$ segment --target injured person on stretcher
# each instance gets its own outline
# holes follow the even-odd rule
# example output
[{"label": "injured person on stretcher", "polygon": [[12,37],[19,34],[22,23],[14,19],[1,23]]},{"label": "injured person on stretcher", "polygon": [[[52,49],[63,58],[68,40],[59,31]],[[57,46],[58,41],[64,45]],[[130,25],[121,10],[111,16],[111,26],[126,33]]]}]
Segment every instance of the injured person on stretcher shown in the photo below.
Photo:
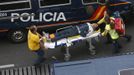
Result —
[{"label": "injured person on stretcher", "polygon": [[71,44],[72,42],[76,42],[81,40],[85,40],[87,39],[96,37],[100,35],[100,32],[95,31],[95,30],[97,26],[97,24],[83,23],[85,24],[82,24],[74,26],[65,27],[60,29],[57,29],[59,30],[55,32],[57,33],[50,34],[43,32],[44,40],[44,45],[45,47],[53,49],[54,48],[58,46],[60,46],[67,45],[68,47],[69,43]]},{"label": "injured person on stretcher", "polygon": [[73,45],[73,43],[80,42],[78,41],[86,40],[89,46],[88,45],[89,49],[91,55],[95,55],[96,51],[95,52],[95,48],[92,44],[92,39],[94,38],[97,42],[98,40],[99,35],[100,37],[100,32],[95,30],[97,29],[96,28],[99,26],[95,23],[92,24],[87,22],[87,23],[80,24],[75,26],[72,26],[61,28],[56,31],[56,33],[50,34],[43,32],[43,38],[39,39],[42,40],[43,40],[43,46],[46,48],[53,49],[60,46],[63,47],[65,47],[65,51],[64,55],[65,55],[64,59],[67,61],[69,60],[71,56],[69,52],[69,47]]}]

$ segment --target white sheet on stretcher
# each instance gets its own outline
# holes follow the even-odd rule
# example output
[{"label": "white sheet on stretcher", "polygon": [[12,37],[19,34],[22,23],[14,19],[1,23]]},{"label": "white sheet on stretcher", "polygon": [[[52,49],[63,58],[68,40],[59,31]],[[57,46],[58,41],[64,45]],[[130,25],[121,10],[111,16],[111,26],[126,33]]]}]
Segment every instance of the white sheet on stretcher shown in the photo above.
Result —
[{"label": "white sheet on stretcher", "polygon": [[76,41],[83,40],[96,37],[101,34],[99,33],[101,32],[96,32],[92,34],[92,35],[84,37],[80,36],[80,35],[73,37],[64,38],[60,40],[53,42],[45,42],[44,45],[46,48],[54,49],[56,46],[59,46],[63,44],[68,44]]}]

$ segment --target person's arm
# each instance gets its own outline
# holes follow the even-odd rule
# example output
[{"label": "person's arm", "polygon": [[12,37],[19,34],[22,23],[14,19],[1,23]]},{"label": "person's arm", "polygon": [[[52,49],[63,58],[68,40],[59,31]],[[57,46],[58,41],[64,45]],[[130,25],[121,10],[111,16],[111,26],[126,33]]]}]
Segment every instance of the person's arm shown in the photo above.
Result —
[{"label": "person's arm", "polygon": [[47,50],[48,48],[44,46],[44,42],[45,43],[43,39],[41,39],[39,43],[41,48],[42,49],[43,49]]},{"label": "person's arm", "polygon": [[98,24],[96,23],[92,23],[91,26],[92,26],[94,30],[98,27]]},{"label": "person's arm", "polygon": [[108,30],[103,30],[105,31],[101,33],[102,36],[106,36],[108,32]]},{"label": "person's arm", "polygon": [[105,22],[104,17],[98,21],[97,24],[100,25]]},{"label": "person's arm", "polygon": [[37,35],[40,37],[38,38],[42,38],[42,34],[41,36],[37,31]]},{"label": "person's arm", "polygon": [[111,28],[109,24],[108,23],[105,27],[105,29],[103,33],[102,31],[102,36],[106,36],[109,31],[110,29],[111,31]]},{"label": "person's arm", "polygon": [[48,38],[44,37],[38,33],[40,40],[39,38],[39,43],[41,48],[47,50],[48,48],[44,46],[44,42],[45,43],[47,39]]}]

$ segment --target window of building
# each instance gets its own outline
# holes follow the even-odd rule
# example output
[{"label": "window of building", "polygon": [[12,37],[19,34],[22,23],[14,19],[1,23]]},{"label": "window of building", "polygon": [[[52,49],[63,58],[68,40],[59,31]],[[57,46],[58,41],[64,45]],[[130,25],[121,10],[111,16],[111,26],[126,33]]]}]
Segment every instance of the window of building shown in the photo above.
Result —
[{"label": "window of building", "polygon": [[58,6],[68,4],[72,3],[71,2],[71,0],[40,0],[40,5],[41,7],[44,6],[42,7],[47,6]]}]

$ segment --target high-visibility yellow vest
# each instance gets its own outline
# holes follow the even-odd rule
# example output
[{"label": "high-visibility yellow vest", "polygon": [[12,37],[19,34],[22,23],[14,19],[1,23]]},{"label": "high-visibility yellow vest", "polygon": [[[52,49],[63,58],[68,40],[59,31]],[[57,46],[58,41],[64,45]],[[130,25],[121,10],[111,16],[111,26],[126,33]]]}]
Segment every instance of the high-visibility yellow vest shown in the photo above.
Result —
[{"label": "high-visibility yellow vest", "polygon": [[106,30],[111,30],[110,24],[106,24],[105,29]]},{"label": "high-visibility yellow vest", "polygon": [[[103,23],[107,24],[107,23],[104,18],[104,17],[98,21],[97,24],[99,24],[99,25]],[[110,17],[111,20],[114,20],[114,17]]]},{"label": "high-visibility yellow vest", "polygon": [[111,38],[114,39],[118,39],[119,37],[119,36],[116,30],[115,29],[111,29],[110,24],[108,24],[105,26],[105,30],[102,34],[102,36],[108,35],[106,34],[109,33]]},{"label": "high-visibility yellow vest", "polygon": [[118,39],[119,37],[119,36],[116,30],[115,29],[111,29],[110,31],[109,29],[109,33],[112,39]]},{"label": "high-visibility yellow vest", "polygon": [[111,29],[110,24],[107,24],[105,27],[106,30],[108,30],[108,32],[110,35],[112,39],[116,39],[120,37],[119,36],[116,30],[115,29]]},{"label": "high-visibility yellow vest", "polygon": [[106,24],[105,29],[105,30],[106,31],[102,32],[102,36],[106,36],[109,30],[111,29],[110,24]]}]

